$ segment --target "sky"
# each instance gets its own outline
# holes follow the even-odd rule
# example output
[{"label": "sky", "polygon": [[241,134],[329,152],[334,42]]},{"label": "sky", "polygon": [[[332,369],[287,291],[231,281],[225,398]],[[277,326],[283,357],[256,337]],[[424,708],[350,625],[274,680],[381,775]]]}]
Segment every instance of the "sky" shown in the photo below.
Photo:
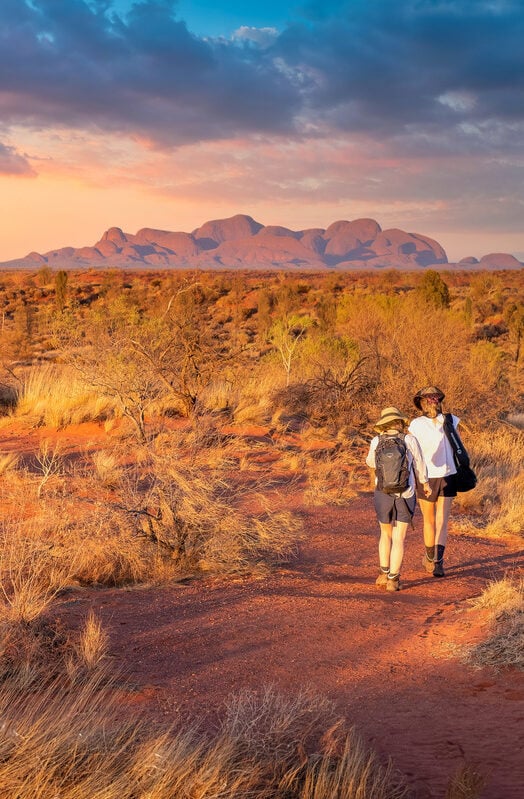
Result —
[{"label": "sky", "polygon": [[524,260],[524,0],[233,0],[0,0],[0,261],[59,247],[93,245],[111,225],[133,234],[142,227],[191,231],[206,221],[246,213],[265,225],[280,224],[297,230],[365,217],[376,219],[383,228],[397,227],[437,239],[451,260],[507,251]]}]

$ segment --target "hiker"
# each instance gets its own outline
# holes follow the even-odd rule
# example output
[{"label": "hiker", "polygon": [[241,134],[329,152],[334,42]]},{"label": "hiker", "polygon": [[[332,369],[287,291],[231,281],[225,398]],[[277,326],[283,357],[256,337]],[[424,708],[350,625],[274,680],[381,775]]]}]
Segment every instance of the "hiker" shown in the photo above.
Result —
[{"label": "hiker", "polygon": [[[415,406],[422,413],[419,417],[412,420],[408,430],[416,437],[425,459],[431,492],[429,496],[417,485],[417,496],[423,519],[423,530],[425,550],[422,560],[423,568],[435,577],[444,577],[444,554],[447,540],[448,524],[452,502],[457,493],[449,479],[456,471],[452,450],[444,429],[445,418],[442,412],[442,402],[445,396],[441,389],[435,386],[428,386],[419,390],[413,399]],[[459,418],[451,414],[454,428],[459,424]]]},{"label": "hiker", "polygon": [[371,440],[366,462],[370,470],[371,488],[374,492],[374,504],[380,529],[379,552],[380,573],[376,581],[377,586],[385,587],[387,591],[397,591],[401,588],[400,575],[404,552],[404,543],[408,525],[412,519],[416,504],[414,471],[418,479],[429,495],[431,490],[428,481],[426,468],[418,442],[414,436],[404,432],[408,420],[395,406],[383,409],[374,429],[378,434]]}]

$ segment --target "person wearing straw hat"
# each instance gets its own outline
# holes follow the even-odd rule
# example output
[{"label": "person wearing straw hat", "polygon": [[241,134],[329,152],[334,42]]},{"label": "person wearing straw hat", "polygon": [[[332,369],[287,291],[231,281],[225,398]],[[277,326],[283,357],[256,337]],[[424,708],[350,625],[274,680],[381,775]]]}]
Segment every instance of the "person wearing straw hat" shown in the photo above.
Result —
[{"label": "person wearing straw hat", "polygon": [[[377,435],[371,440],[366,462],[370,470],[371,487],[374,492],[374,505],[380,529],[379,547],[378,545],[380,573],[376,581],[376,586],[385,587],[387,591],[397,591],[401,588],[400,574],[404,553],[404,543],[408,526],[412,519],[416,504],[415,487],[415,474],[418,481],[425,489],[429,496],[430,490],[425,463],[418,442],[414,436],[404,431],[408,419],[395,407],[391,406],[383,409],[374,429]],[[398,484],[386,485],[380,477],[382,473],[380,461],[386,446],[393,452],[397,447],[400,467]]]},{"label": "person wearing straw hat", "polygon": [[[428,497],[417,485],[417,495],[423,518],[423,529],[425,552],[422,558],[423,568],[435,577],[444,577],[444,553],[447,541],[448,524],[453,498],[457,493],[448,478],[456,472],[452,449],[444,430],[445,417],[442,412],[442,402],[445,396],[441,389],[435,386],[426,386],[418,391],[413,400],[415,407],[422,413],[419,417],[412,420],[408,429],[417,439],[426,462],[431,492]],[[453,425],[456,429],[460,419],[452,414]]]}]

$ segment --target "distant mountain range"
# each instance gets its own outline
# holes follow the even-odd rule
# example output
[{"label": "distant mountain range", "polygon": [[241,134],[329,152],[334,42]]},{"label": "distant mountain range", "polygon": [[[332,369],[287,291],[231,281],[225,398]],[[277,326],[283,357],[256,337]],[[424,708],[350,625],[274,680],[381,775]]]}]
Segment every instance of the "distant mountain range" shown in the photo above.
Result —
[{"label": "distant mountain range", "polygon": [[83,268],[134,267],[224,269],[273,269],[318,270],[333,269],[343,271],[357,269],[393,268],[401,270],[419,270],[423,267],[473,269],[521,269],[524,265],[511,254],[494,252],[481,258],[467,257],[455,264],[449,264],[445,251],[439,243],[426,236],[397,229],[382,229],[373,218],[333,222],[327,229],[317,228],[295,231],[279,226],[264,226],[249,216],[240,214],[229,218],[209,221],[190,233],[143,228],[135,234],[124,233],[119,227],[110,227],[96,244],[79,248],[65,247],[44,253],[31,252],[27,256],[0,264],[4,268],[37,268],[46,264],[54,268]]}]

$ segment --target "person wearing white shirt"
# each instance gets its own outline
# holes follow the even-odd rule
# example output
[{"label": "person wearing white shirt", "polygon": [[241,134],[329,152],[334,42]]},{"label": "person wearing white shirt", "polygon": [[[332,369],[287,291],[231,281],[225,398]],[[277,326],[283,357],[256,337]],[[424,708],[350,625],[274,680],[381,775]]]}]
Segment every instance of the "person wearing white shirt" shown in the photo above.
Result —
[{"label": "person wearing white shirt", "polygon": [[[417,486],[417,495],[423,518],[423,530],[425,549],[422,564],[426,571],[436,577],[444,577],[444,553],[447,541],[448,525],[452,502],[456,492],[448,478],[456,472],[452,449],[444,430],[445,417],[442,412],[442,402],[445,396],[437,386],[427,386],[417,392],[413,400],[414,404],[421,413],[419,417],[412,420],[408,429],[416,438],[420,446],[426,465],[432,494],[426,496],[421,487]],[[453,425],[456,429],[460,419],[452,414]]]},{"label": "person wearing white shirt", "polygon": [[[378,434],[371,440],[366,462],[370,470],[371,488],[374,492],[374,504],[380,529],[379,552],[380,573],[375,585],[384,587],[389,591],[397,591],[401,588],[400,572],[404,554],[404,544],[408,526],[411,521],[416,506],[415,485],[415,473],[419,483],[424,486],[429,496],[430,489],[424,460],[416,438],[408,433],[403,432],[408,419],[395,407],[384,408],[374,429]],[[378,486],[376,471],[376,451],[382,436],[400,437],[405,445],[403,460],[404,470],[407,457],[407,487],[402,491],[387,493]]]}]

